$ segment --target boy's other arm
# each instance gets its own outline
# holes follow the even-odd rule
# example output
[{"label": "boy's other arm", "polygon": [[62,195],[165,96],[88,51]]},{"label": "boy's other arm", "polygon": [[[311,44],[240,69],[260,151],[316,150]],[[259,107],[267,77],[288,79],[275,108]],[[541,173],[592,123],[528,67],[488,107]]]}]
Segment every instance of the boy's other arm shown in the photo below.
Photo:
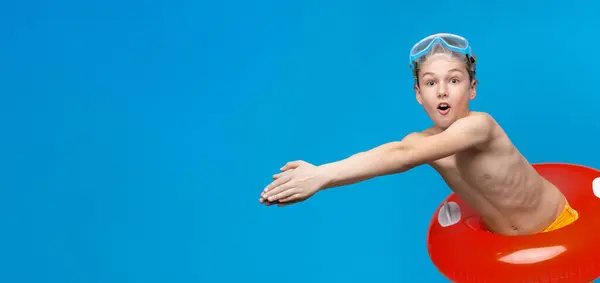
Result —
[{"label": "boy's other arm", "polygon": [[492,118],[486,114],[463,118],[458,120],[443,132],[434,135],[423,137],[415,133],[406,136],[402,141],[388,143],[370,150],[356,154],[344,160],[318,166],[322,174],[328,178],[324,188],[330,188],[355,183],[375,177],[403,172],[420,165],[427,164],[465,150],[485,143],[490,140],[494,123]]}]

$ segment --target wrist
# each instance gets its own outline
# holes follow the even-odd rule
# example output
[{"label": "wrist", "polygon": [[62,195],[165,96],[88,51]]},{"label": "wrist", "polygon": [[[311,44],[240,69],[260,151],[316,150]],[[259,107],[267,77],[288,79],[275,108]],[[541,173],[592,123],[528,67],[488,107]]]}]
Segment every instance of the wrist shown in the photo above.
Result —
[{"label": "wrist", "polygon": [[321,185],[320,184],[319,190],[324,190],[329,188],[333,186],[334,180],[334,175],[333,173],[331,164],[325,164],[317,167],[317,176],[320,181]]}]

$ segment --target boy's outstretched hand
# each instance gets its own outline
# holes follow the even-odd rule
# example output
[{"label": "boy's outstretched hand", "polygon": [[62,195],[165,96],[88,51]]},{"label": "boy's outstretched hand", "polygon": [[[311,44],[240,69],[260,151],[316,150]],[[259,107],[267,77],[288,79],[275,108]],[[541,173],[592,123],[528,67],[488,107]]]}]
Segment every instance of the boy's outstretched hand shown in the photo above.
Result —
[{"label": "boy's outstretched hand", "polygon": [[268,205],[276,203],[280,206],[284,206],[302,201],[310,197],[320,190],[324,188],[327,182],[327,177],[320,168],[312,164],[302,161],[294,161],[288,163],[280,169],[280,173],[273,175],[274,181],[267,186],[261,194],[259,202]]}]

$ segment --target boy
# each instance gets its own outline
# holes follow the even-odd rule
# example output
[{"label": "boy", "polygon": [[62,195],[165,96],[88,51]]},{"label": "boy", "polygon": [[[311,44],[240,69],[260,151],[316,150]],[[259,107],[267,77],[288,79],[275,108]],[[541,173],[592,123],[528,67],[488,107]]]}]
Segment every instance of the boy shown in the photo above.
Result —
[{"label": "boy", "polygon": [[479,213],[490,231],[502,235],[526,235],[558,229],[578,219],[578,213],[570,207],[563,194],[552,184],[539,175],[515,147],[502,129],[488,113],[470,111],[468,102],[476,97],[475,60],[467,40],[461,36],[450,34],[435,34],[421,40],[411,49],[410,60],[415,82],[416,99],[433,122],[433,126],[420,132],[411,133],[400,141],[388,143],[339,161],[317,166],[301,161],[287,163],[264,190],[259,201],[268,205],[275,203],[282,206],[303,201],[321,190],[351,184],[384,175],[404,172],[416,166],[427,164],[436,170],[454,192]]}]

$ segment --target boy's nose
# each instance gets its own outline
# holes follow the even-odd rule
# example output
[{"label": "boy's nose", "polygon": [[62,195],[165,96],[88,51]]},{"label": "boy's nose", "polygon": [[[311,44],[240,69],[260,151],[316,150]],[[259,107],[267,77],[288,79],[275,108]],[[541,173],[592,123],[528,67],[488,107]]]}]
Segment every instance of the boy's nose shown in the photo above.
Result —
[{"label": "boy's nose", "polygon": [[447,87],[443,84],[439,84],[438,87],[438,98],[445,97],[449,96],[448,95]]}]

